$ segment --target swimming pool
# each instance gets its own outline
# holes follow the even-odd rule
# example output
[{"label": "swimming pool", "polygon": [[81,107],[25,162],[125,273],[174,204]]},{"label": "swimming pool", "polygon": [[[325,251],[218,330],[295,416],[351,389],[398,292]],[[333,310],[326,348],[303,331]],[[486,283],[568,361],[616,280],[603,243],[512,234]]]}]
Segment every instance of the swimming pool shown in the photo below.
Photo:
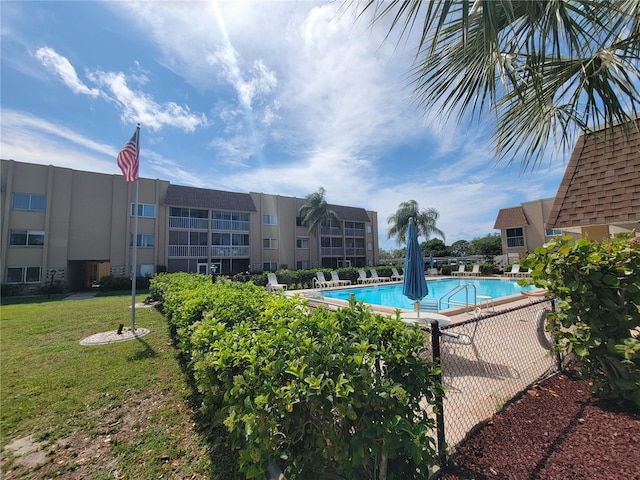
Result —
[{"label": "swimming pool", "polygon": [[[421,301],[425,303],[439,300],[460,285],[474,285],[478,296],[486,296],[495,299],[521,293],[522,291],[534,289],[536,287],[521,287],[516,280],[496,279],[442,279],[428,281],[429,294]],[[402,282],[392,284],[378,284],[374,286],[358,287],[323,291],[323,297],[342,300],[348,300],[351,293],[357,300],[369,304],[405,309],[414,309],[413,301],[402,294]],[[466,295],[463,290],[450,298],[455,302],[465,302]],[[447,305],[442,308],[449,308]],[[470,297],[470,302],[474,301]]]}]

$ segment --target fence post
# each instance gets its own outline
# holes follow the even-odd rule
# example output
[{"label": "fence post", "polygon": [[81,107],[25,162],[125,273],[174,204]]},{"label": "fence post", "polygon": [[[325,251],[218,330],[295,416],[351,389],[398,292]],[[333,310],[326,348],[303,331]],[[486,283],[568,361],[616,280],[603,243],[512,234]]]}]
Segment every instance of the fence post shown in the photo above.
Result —
[{"label": "fence post", "polygon": [[[446,459],[445,429],[444,424],[443,397],[443,389],[437,388],[435,395],[435,405],[437,440],[438,460],[441,468],[445,465]],[[436,374],[435,379],[438,385],[442,385],[440,341],[441,337],[438,320],[431,320],[431,339],[433,356],[433,360],[436,364],[438,373]]]}]

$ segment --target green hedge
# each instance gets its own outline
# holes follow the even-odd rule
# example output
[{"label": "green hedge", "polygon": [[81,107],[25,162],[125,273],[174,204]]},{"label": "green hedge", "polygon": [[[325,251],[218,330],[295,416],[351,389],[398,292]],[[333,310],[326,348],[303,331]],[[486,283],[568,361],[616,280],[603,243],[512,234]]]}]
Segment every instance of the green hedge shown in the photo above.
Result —
[{"label": "green hedge", "polygon": [[183,354],[187,355],[206,411],[214,425],[223,425],[228,429],[231,446],[239,450],[240,468],[248,478],[263,478],[269,459],[277,459],[287,479],[328,478],[360,479],[371,478],[428,478],[428,468],[435,460],[434,434],[435,420],[424,411],[425,402],[433,406],[435,392],[443,388],[435,382],[436,365],[421,359],[427,337],[420,329],[407,327],[402,321],[371,313],[362,303],[354,303],[338,312],[309,308],[305,300],[266,292],[262,286],[219,280],[214,284],[176,274],[175,283],[171,275],[160,275],[152,280],[151,290],[153,297],[164,302],[163,307]]},{"label": "green hedge", "polygon": [[532,268],[532,283],[548,290],[551,296],[558,299],[558,313],[553,317],[556,323],[554,334],[565,352],[575,354],[585,374],[594,380],[593,389],[600,396],[640,410],[640,241],[627,235],[621,235],[611,240],[599,243],[581,239],[573,242],[569,236],[555,239],[534,251],[521,265],[526,268]]}]

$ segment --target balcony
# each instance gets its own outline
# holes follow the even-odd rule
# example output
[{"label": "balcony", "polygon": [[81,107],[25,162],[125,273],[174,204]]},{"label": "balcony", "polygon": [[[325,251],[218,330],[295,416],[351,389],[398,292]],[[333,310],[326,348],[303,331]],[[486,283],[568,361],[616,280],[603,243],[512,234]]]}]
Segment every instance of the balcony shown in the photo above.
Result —
[{"label": "balcony", "polygon": [[169,228],[195,229],[204,230],[208,230],[209,226],[209,220],[205,218],[199,218],[181,217],[169,216]]},{"label": "balcony", "polygon": [[236,231],[249,232],[250,228],[250,222],[248,221],[227,220],[217,219],[212,219],[212,229],[217,230]]},{"label": "balcony", "polygon": [[324,257],[341,257],[344,255],[344,251],[343,247],[322,247],[321,250],[321,255]]},{"label": "balcony", "polygon": [[342,236],[342,231],[340,228],[336,227],[321,227],[320,230],[320,234],[324,236]]},{"label": "balcony", "polygon": [[344,231],[346,237],[364,237],[365,235],[365,231],[364,229],[352,228],[345,228]]},{"label": "balcony", "polygon": [[506,239],[507,241],[507,247],[524,247],[524,238],[522,237],[510,237]]},{"label": "balcony", "polygon": [[214,258],[228,257],[243,258],[248,258],[250,255],[250,246],[221,246],[211,246],[211,256]]},{"label": "balcony", "polygon": [[190,257],[207,258],[208,248],[206,245],[197,246],[180,245],[170,245],[168,248],[168,257]]},{"label": "balcony", "polygon": [[360,256],[364,257],[365,255],[365,249],[364,247],[360,248],[351,247],[347,247],[345,250],[345,255],[348,256]]}]

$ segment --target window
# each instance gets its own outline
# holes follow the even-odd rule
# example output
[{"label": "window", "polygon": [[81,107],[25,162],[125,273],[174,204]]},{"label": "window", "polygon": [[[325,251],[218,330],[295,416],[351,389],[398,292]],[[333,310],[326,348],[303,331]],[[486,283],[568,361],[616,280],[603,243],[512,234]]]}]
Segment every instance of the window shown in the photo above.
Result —
[{"label": "window", "polygon": [[[144,204],[138,203],[138,217],[151,218],[156,218],[156,206],[153,204]],[[134,207],[135,203],[131,203],[130,215],[133,216],[135,212]]]},{"label": "window", "polygon": [[514,228],[506,229],[506,233],[507,247],[524,247],[523,229],[520,227],[518,228]]},{"label": "window", "polygon": [[307,260],[303,260],[301,261],[297,261],[296,266],[297,269],[300,270],[306,270],[310,269],[310,262]]},{"label": "window", "polygon": [[141,264],[136,266],[136,276],[139,277],[149,277],[147,278],[153,277],[154,273],[154,265],[152,264]]},{"label": "window", "polygon": [[39,283],[41,280],[41,267],[13,267],[7,269],[7,283]]},{"label": "window", "polygon": [[45,211],[46,207],[46,195],[29,194],[17,193],[12,193],[12,208],[15,209],[25,210],[40,211]]},{"label": "window", "polygon": [[[137,247],[155,247],[155,234],[137,234]],[[130,240],[130,246],[133,246],[133,235],[131,235]]]},{"label": "window", "polygon": [[277,225],[277,217],[276,215],[272,215],[267,214],[263,215],[263,224],[266,225]]},{"label": "window", "polygon": [[189,244],[195,246],[197,245],[202,246],[206,246],[208,243],[208,233],[206,232],[189,232]]},{"label": "window", "polygon": [[545,236],[549,237],[558,236],[562,235],[562,231],[557,229],[546,229],[545,232]]},{"label": "window", "polygon": [[367,249],[368,251],[372,251],[373,250],[373,246],[371,242],[368,242],[367,245]]},{"label": "window", "polygon": [[263,238],[263,248],[268,249],[277,249],[278,247],[278,239],[268,238]]},{"label": "window", "polygon": [[44,231],[18,230],[10,230],[10,245],[21,246],[44,246]]},{"label": "window", "polygon": [[367,225],[366,228],[366,233],[371,234],[372,232],[372,227],[371,225]]},{"label": "window", "polygon": [[307,237],[300,237],[296,239],[296,248],[299,249],[309,249],[309,238]]},{"label": "window", "polygon": [[278,266],[277,262],[264,262],[263,265],[263,270],[265,271],[269,271],[273,272],[277,271],[278,267]]},{"label": "window", "polygon": [[188,245],[189,241],[188,232],[184,231],[169,231],[169,245]]},{"label": "window", "polygon": [[302,226],[306,227],[308,226],[308,222],[305,222],[303,219],[303,217],[297,216],[296,219],[296,226]]}]

